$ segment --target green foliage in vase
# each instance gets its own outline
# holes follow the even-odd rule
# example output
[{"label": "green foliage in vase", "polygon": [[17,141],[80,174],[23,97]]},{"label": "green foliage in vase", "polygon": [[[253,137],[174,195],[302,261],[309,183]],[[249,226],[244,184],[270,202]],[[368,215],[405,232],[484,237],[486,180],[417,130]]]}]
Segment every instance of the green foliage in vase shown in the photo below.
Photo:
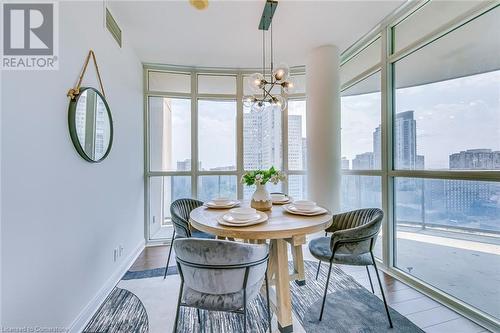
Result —
[{"label": "green foliage in vase", "polygon": [[286,180],[286,174],[276,169],[273,165],[270,169],[266,170],[256,170],[248,172],[242,176],[241,181],[244,184],[248,186],[256,185],[258,184],[263,185],[270,182],[276,185],[281,181],[282,182]]}]

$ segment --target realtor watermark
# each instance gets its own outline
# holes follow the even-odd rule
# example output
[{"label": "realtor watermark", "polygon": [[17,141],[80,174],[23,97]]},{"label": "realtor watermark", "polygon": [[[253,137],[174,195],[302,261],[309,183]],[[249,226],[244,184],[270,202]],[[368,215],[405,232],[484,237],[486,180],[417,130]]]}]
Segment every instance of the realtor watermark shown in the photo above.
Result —
[{"label": "realtor watermark", "polygon": [[43,333],[41,332],[50,333],[60,333],[67,332],[70,330],[69,329],[61,327],[52,327],[30,326],[23,326],[21,327],[0,327],[1,331],[0,332],[23,333],[38,333],[36,332]]},{"label": "realtor watermark", "polygon": [[35,3],[5,2],[2,5],[2,11],[1,16],[3,20],[2,27],[2,48],[1,69],[8,70],[58,70],[58,2],[39,2]]}]

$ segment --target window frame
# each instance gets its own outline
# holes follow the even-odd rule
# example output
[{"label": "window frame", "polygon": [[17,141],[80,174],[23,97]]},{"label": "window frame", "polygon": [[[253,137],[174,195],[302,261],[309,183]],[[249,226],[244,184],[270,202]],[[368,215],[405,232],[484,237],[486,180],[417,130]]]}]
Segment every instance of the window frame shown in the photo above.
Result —
[{"label": "window frame", "polygon": [[381,74],[381,170],[341,170],[341,175],[378,176],[382,177],[382,208],[385,213],[382,229],[383,233],[382,246],[382,258],[375,258],[379,263],[379,267],[387,273],[414,287],[425,294],[447,305],[456,311],[485,327],[490,329],[497,327],[500,323],[498,319],[442,291],[426,282],[406,273],[395,266],[396,256],[395,187],[395,178],[407,178],[455,180],[471,180],[500,182],[500,171],[482,170],[395,170],[393,164],[394,159],[393,142],[395,107],[394,92],[394,66],[396,62],[470,22],[500,5],[496,2],[484,2],[465,12],[411,43],[397,52],[393,52],[393,46],[395,38],[394,27],[401,22],[424,7],[430,0],[420,2],[409,2],[384,20],[381,24],[367,34],[341,55],[341,64],[346,63],[379,37],[382,38],[381,57],[381,62],[362,72],[341,86],[341,92],[349,88],[380,70]]},{"label": "window frame", "polygon": [[[253,74],[257,69],[232,69],[198,68],[152,64],[143,64],[144,93],[144,188],[145,214],[144,218],[145,228],[144,234],[147,245],[170,244],[171,239],[152,239],[150,233],[150,179],[154,177],[167,176],[191,176],[191,194],[193,198],[198,198],[199,182],[199,176],[218,176],[225,175],[237,177],[237,197],[242,199],[244,186],[239,180],[245,172],[243,161],[244,157],[243,130],[244,121],[243,116],[243,103],[244,77]],[[149,97],[183,98],[191,100],[191,171],[151,171],[150,158],[149,103]],[[201,100],[226,101],[236,101],[236,170],[226,171],[214,171],[206,170],[202,171],[198,169],[199,154],[198,139],[198,108]],[[149,84],[149,72],[159,72],[189,74],[191,81],[191,92],[187,93],[152,91],[148,90]],[[226,76],[236,77],[236,94],[228,94],[198,93],[198,78],[201,75]],[[283,171],[288,174],[306,175],[306,170],[288,170],[288,108],[281,112],[282,132],[281,130]],[[305,74],[305,68],[302,66],[291,68],[291,76]],[[306,100],[306,92],[287,95],[287,99],[297,99]],[[286,181],[283,185],[283,191],[289,191]]]}]

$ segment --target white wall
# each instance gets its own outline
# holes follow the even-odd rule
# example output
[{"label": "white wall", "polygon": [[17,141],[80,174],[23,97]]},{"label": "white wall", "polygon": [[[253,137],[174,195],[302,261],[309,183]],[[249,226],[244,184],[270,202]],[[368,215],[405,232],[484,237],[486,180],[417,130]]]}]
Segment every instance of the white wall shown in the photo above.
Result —
[{"label": "white wall", "polygon": [[[0,131],[0,242],[2,241],[2,190],[1,192],[2,186],[2,165],[1,161],[2,151],[2,136]],[[0,327],[3,327],[2,312],[2,301],[3,297],[2,286],[2,247],[0,243]],[[0,130],[2,127],[2,118],[3,110],[1,101],[3,100],[2,97],[2,71],[0,71]]]},{"label": "white wall", "polygon": [[[142,65],[125,40],[121,50],[103,27],[103,2],[60,2],[59,21],[60,69],[56,71],[5,72],[2,77],[1,170],[2,229],[1,240],[2,268],[2,318],[4,326],[53,326],[69,328],[105,284],[119,273],[120,267],[144,243],[143,154],[143,120]],[[99,164],[86,163],[76,152],[69,137],[67,122],[67,90],[75,84],[89,48],[95,49],[113,118],[115,133],[113,147],[107,159]],[[113,249],[121,243],[125,252],[118,262],[113,263]],[[97,86],[92,65],[88,69],[90,75],[84,83]]]}]

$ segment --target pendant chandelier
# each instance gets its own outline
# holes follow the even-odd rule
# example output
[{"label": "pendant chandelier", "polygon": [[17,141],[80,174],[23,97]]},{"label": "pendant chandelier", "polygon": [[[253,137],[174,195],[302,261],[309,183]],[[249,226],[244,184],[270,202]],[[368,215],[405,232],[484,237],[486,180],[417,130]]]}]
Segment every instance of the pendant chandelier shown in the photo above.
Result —
[{"label": "pendant chandelier", "polygon": [[[287,100],[282,94],[287,94],[291,92],[293,88],[293,84],[289,78],[289,67],[283,64],[274,69],[273,46],[272,19],[277,6],[277,1],[268,0],[264,9],[259,26],[259,29],[263,31],[262,42],[263,60],[262,73],[255,73],[247,78],[246,83],[252,95],[244,96],[243,103],[245,107],[250,107],[252,112],[260,112],[269,107],[273,108],[278,107],[283,111],[287,105]],[[266,31],[270,29],[270,72],[266,74]],[[280,93],[276,95],[272,90],[279,87]]]}]

